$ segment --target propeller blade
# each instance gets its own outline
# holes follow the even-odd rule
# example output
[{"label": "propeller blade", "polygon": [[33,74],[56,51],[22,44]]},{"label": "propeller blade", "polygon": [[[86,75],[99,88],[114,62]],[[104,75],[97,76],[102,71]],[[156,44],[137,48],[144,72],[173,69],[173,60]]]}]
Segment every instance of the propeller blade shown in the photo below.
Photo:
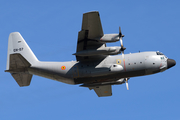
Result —
[{"label": "propeller blade", "polygon": [[122,51],[122,57],[124,60],[124,51]]},{"label": "propeller blade", "polygon": [[122,48],[123,48],[123,44],[122,37],[120,37],[120,43]]},{"label": "propeller blade", "polygon": [[121,46],[122,57],[124,60],[124,50],[126,49],[123,45],[123,40],[121,39],[125,36],[123,34],[122,36],[121,29],[119,26],[119,39]]},{"label": "propeller blade", "polygon": [[127,77],[126,79],[126,86],[127,90],[129,90],[128,81]]},{"label": "propeller blade", "polygon": [[121,34],[122,36],[120,25],[119,27],[119,37],[121,37]]},{"label": "propeller blade", "polygon": [[121,32],[121,28],[119,26],[119,37],[124,37],[124,36]]}]

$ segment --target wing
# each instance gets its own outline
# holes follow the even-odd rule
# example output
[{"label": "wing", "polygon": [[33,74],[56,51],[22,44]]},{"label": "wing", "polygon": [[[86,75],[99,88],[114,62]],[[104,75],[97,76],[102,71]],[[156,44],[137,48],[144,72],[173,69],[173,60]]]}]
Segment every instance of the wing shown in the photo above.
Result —
[{"label": "wing", "polygon": [[100,19],[99,12],[91,12],[83,14],[82,30],[88,30],[88,39],[94,39],[92,38],[102,37],[103,35],[103,31]]},{"label": "wing", "polygon": [[[80,32],[79,30],[78,37],[77,48],[76,53],[81,52],[79,51],[90,50],[95,50],[101,47],[105,47],[106,45],[106,44],[98,42],[95,38],[99,38],[103,36],[103,31],[100,19],[99,12],[95,11],[96,12],[90,12],[83,14],[82,28]],[[77,62],[78,61],[83,61],[81,62],[90,60],[92,61],[94,59],[100,59],[104,57],[99,55],[97,56],[82,56],[84,57],[76,55]]]},{"label": "wing", "polygon": [[90,90],[94,89],[94,90],[98,96],[98,97],[111,96],[112,96],[112,90],[111,85],[105,85],[105,86],[91,87],[89,87]]}]

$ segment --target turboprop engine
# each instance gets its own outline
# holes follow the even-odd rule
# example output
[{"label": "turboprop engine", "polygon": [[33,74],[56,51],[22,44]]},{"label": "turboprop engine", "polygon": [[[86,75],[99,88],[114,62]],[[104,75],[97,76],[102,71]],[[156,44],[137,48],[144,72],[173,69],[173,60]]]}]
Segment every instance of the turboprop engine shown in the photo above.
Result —
[{"label": "turboprop engine", "polygon": [[115,42],[119,41],[119,34],[104,34],[102,37],[94,39],[97,40],[100,42],[107,43]]},{"label": "turboprop engine", "polygon": [[87,56],[102,55],[116,55],[121,53],[121,47],[116,46],[114,47],[106,47],[95,49],[84,50],[73,54],[73,55],[82,56]]},{"label": "turboprop engine", "polygon": [[122,66],[117,64],[113,64],[112,66],[111,64],[110,71],[113,72],[119,72],[124,70]]},{"label": "turboprop engine", "polygon": [[91,71],[91,77],[95,77],[109,74],[113,74],[114,73],[123,71],[124,69],[121,65],[115,64],[111,64],[113,65],[110,65],[106,67],[99,67],[94,70]]}]

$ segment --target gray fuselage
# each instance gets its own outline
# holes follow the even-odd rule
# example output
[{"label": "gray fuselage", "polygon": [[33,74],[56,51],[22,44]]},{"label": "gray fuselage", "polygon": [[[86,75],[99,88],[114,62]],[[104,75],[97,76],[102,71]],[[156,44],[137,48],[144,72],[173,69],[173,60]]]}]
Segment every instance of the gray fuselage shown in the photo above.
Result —
[{"label": "gray fuselage", "polygon": [[122,78],[127,78],[146,75],[157,73],[163,71],[167,69],[168,65],[167,61],[168,59],[165,55],[161,54],[157,54],[157,52],[138,52],[140,53],[125,54],[124,59],[123,61],[122,56],[123,55],[109,56],[105,57],[104,60],[98,61],[89,62],[83,63],[75,61],[65,62],[41,62],[39,61],[35,64],[31,66],[28,70],[29,73],[55,80],[66,83],[71,84],[93,83],[97,83],[111,81],[116,81]]}]

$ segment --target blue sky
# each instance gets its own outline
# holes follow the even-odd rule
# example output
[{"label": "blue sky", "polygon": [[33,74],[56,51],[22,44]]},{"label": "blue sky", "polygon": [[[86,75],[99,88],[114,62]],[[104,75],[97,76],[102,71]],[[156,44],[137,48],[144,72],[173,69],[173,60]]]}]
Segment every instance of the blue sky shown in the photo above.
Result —
[{"label": "blue sky", "polygon": [[[85,119],[90,120],[95,119],[99,120],[103,119],[108,120],[116,119],[135,120],[139,120],[143,119],[150,120],[162,119],[167,120],[171,119],[176,120],[180,120],[180,108],[179,71],[179,65],[180,59],[179,54],[180,22],[180,2],[177,0],[152,0],[148,2],[141,0],[116,0],[112,1],[96,0],[87,1],[79,0],[72,1],[52,0],[51,1],[45,0],[30,1],[20,0],[1,0],[0,9],[0,53],[1,57],[0,62],[0,120],[28,120],[37,119],[50,120],[48,119],[57,120],[61,119],[63,120],[76,119],[83,120]],[[16,31],[20,32],[39,60],[44,61],[68,61],[75,60],[75,56],[71,55],[76,51],[77,36],[81,29],[82,19],[82,13],[96,10],[100,12],[101,21],[103,26],[104,33],[117,33],[120,25],[124,36],[124,45],[127,49],[125,53],[144,51],[161,51],[167,56],[176,60],[176,66],[164,72],[153,75],[133,78],[129,79],[129,91],[126,90],[125,84],[113,86],[113,96],[98,98],[94,91],[91,91],[87,88],[83,88],[76,85],[70,85],[40,77],[33,76],[30,87],[19,87],[10,74],[3,72],[6,68],[7,49],[8,37],[10,33]],[[108,44],[108,46],[118,46],[119,42]]]}]

